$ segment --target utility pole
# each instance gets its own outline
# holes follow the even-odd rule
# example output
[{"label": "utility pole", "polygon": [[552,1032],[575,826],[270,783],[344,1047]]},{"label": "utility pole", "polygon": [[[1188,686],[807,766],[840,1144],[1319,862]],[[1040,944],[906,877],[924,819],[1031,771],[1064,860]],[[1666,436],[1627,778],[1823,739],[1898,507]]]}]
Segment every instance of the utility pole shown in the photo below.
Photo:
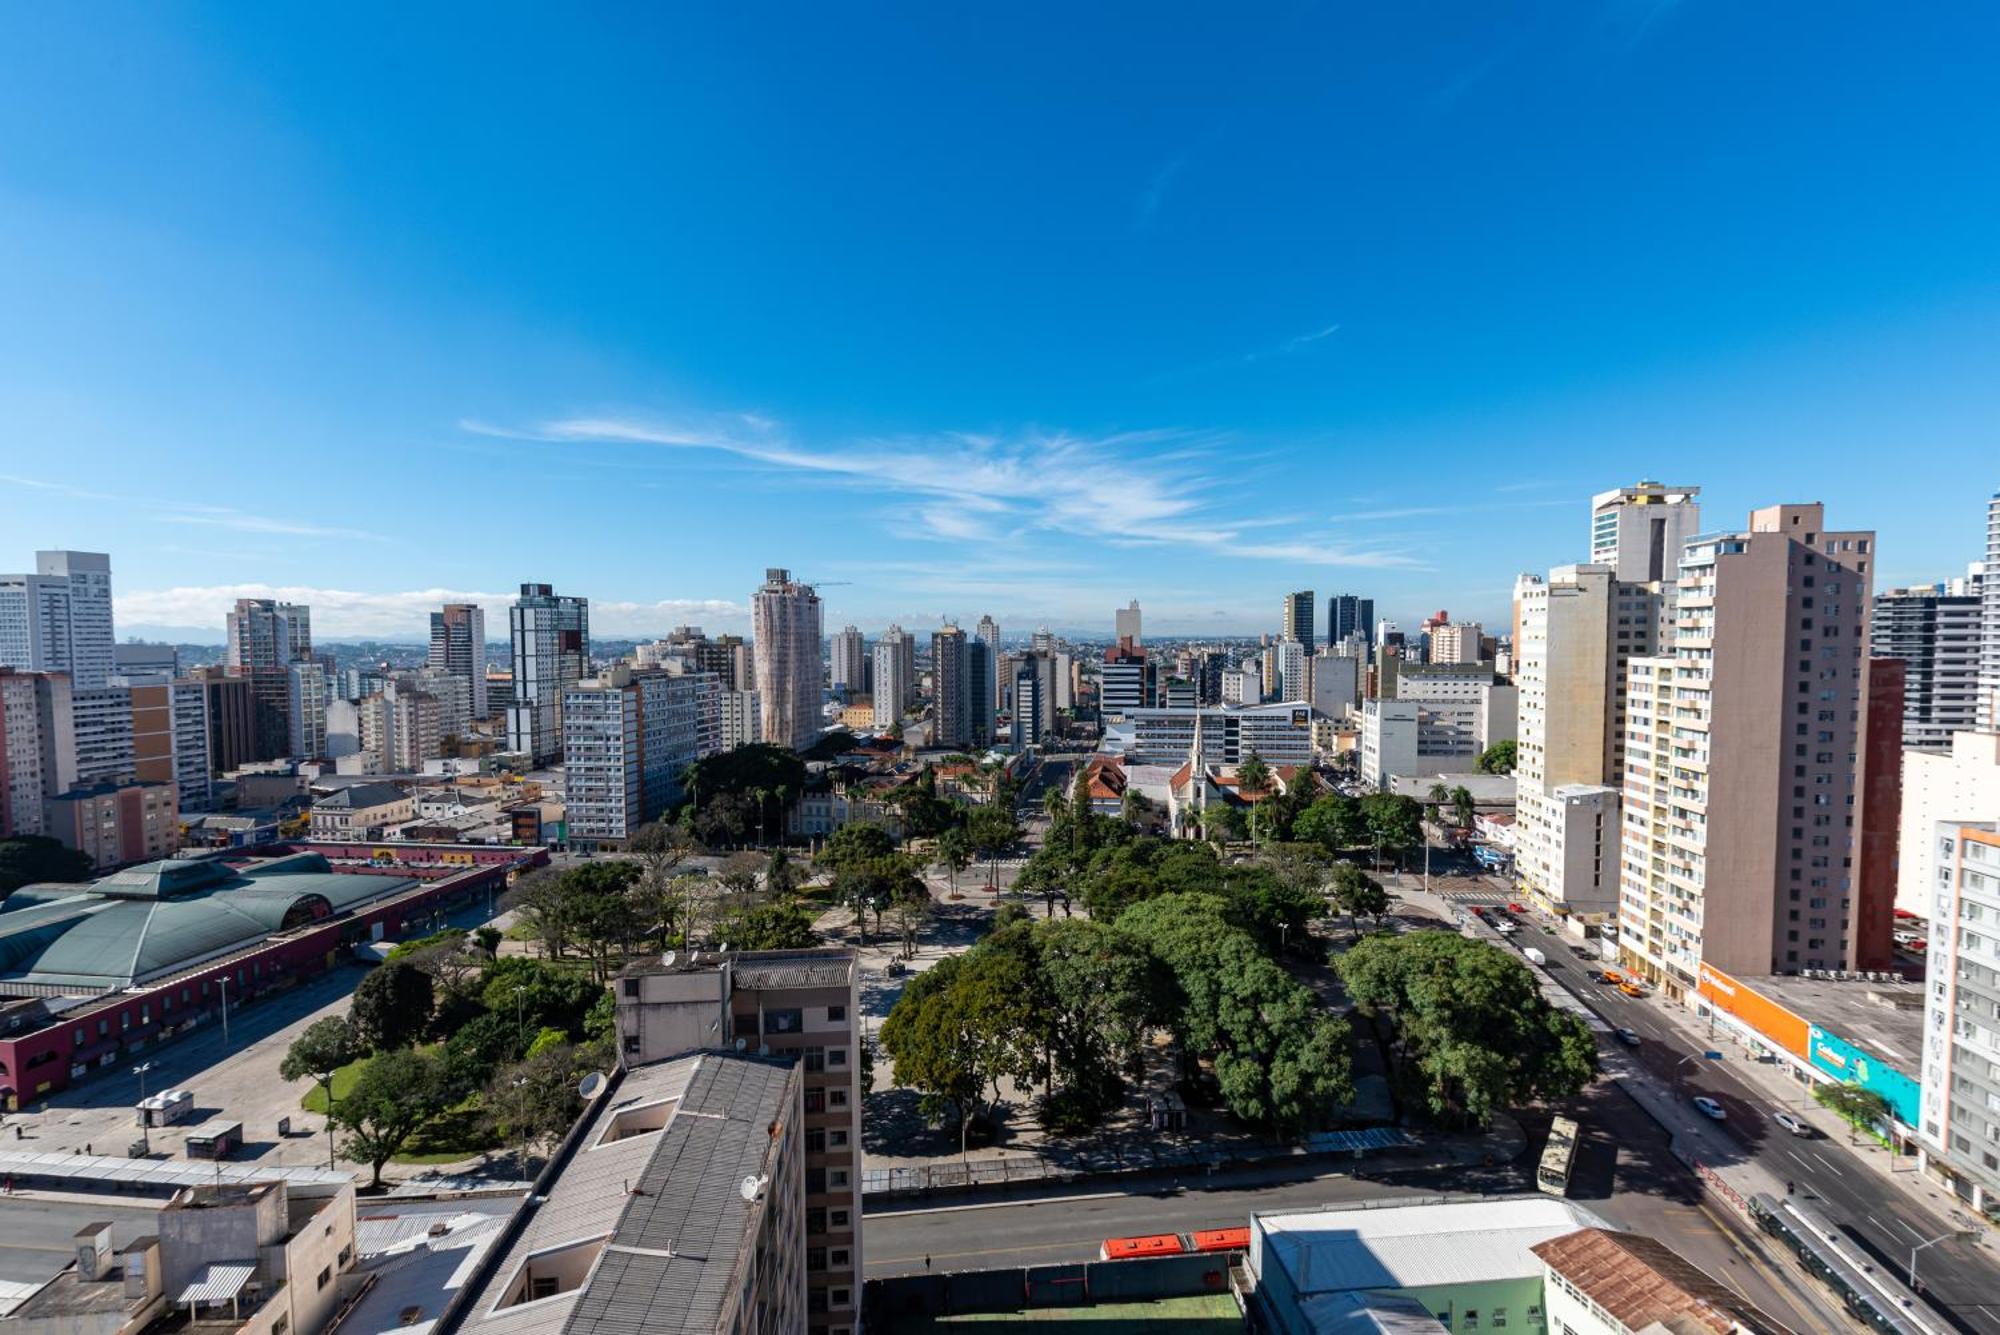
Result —
[{"label": "utility pole", "polygon": [[148,1061],[137,1065],[131,1069],[139,1081],[139,1104],[143,1154],[150,1155],[150,1132],[151,1112],[145,1107],[146,1095],[146,1075],[154,1066],[154,1062]]}]

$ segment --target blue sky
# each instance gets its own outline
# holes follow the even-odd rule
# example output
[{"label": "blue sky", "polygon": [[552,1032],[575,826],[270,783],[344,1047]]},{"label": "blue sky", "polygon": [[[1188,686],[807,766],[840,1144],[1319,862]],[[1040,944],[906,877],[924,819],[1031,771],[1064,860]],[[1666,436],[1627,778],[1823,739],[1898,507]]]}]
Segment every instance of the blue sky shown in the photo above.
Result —
[{"label": "blue sky", "polygon": [[1942,578],[1978,554],[1983,498],[2000,484],[2000,115],[1989,74],[2000,18],[1991,4],[1596,4],[812,6],[9,6],[0,22],[0,568],[54,544],[114,552],[122,626],[210,627],[238,593],[282,588],[314,602],[320,634],[416,634],[443,592],[503,598],[524,579],[591,596],[600,634],[735,625],[766,564],[825,580],[829,623],[931,625],[939,615],[1108,629],[1111,607],[1138,596],[1161,631],[1269,630],[1285,589],[1372,592],[1386,615],[1501,615],[1514,572],[1582,558],[1588,493],[1646,476],[1702,486],[1711,527],[1774,501],[1824,499],[1836,524],[1879,529],[1886,583]]}]

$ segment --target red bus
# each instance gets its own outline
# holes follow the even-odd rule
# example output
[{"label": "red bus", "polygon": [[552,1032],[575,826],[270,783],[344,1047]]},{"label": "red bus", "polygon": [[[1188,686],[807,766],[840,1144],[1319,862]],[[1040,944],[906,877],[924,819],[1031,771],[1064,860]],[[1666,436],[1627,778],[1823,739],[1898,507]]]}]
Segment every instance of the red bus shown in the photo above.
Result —
[{"label": "red bus", "polygon": [[1107,1239],[1100,1247],[1100,1260],[1130,1259],[1185,1254],[1188,1249],[1180,1236],[1172,1234]]},{"label": "red bus", "polygon": [[1197,1231],[1189,1235],[1193,1251],[1200,1253],[1233,1252],[1248,1252],[1250,1229],[1245,1226],[1229,1228]]}]

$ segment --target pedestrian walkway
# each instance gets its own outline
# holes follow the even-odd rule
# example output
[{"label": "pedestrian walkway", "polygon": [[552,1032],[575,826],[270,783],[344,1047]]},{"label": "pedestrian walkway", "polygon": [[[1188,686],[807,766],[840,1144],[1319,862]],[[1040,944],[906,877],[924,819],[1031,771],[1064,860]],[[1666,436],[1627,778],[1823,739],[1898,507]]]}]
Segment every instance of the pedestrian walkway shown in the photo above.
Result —
[{"label": "pedestrian walkway", "polygon": [[1871,1138],[1852,1136],[1846,1123],[1818,1104],[1805,1084],[1791,1076],[1785,1064],[1763,1060],[1729,1028],[1700,1020],[1685,1008],[1660,998],[1653,1003],[1656,1014],[1697,1048],[1731,1047],[1744,1057],[1731,1065],[1736,1077],[1768,1097],[1773,1107],[1786,1109],[1829,1140],[1848,1140],[1851,1154],[1872,1173],[1888,1181],[1938,1219],[1941,1227],[1984,1227],[1986,1223],[1943,1188],[1920,1173],[1912,1157],[1898,1155]]}]

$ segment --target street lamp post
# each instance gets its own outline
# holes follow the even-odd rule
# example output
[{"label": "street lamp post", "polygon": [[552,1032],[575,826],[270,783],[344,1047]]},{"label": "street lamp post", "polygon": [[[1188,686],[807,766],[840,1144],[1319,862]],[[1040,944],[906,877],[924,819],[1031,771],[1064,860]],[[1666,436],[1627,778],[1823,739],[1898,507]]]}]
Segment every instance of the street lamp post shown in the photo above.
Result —
[{"label": "street lamp post", "polygon": [[220,996],[222,1033],[225,1048],[229,1047],[229,1016],[227,996],[227,984],[229,980],[226,975],[217,979]]},{"label": "street lamp post", "polygon": [[513,989],[516,1000],[517,1012],[517,1043],[521,1046],[524,1056],[527,1047],[524,1028],[524,999],[525,987],[517,984]]},{"label": "street lamp post", "polygon": [[139,1082],[139,1094],[142,1153],[150,1155],[150,1112],[145,1107],[146,1095],[146,1075],[154,1066],[154,1062],[148,1061],[137,1064],[132,1070]]},{"label": "street lamp post", "polygon": [[1958,1232],[1952,1231],[1920,1243],[1912,1248],[1908,1276],[1909,1287],[1914,1291],[1917,1286],[1917,1260],[1919,1253],[1929,1247],[1958,1236]]}]

